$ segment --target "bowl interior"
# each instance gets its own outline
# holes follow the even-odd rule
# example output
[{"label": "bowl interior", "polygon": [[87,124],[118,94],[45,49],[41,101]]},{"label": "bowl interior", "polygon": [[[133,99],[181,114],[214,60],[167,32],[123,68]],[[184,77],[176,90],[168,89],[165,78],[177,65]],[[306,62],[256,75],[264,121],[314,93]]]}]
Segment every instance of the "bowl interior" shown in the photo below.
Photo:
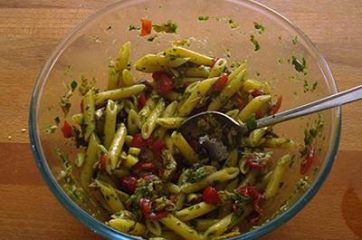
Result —
[{"label": "bowl interior", "polygon": [[[104,9],[90,18],[69,35],[57,49],[39,77],[33,96],[30,121],[32,133],[31,137],[37,163],[52,190],[67,208],[90,227],[104,235],[116,239],[124,239],[124,234],[118,234],[101,223],[108,215],[97,204],[94,199],[82,198],[82,188],[70,189],[66,182],[57,182],[58,177],[64,170],[64,165],[59,159],[59,151],[68,156],[71,161],[75,159],[77,149],[72,141],[64,139],[59,129],[50,135],[46,133],[50,125],[54,124],[56,116],[63,120],[63,114],[60,107],[60,98],[66,91],[65,86],[70,84],[73,80],[79,81],[83,76],[89,79],[96,78],[98,88],[104,89],[107,81],[107,67],[111,59],[115,59],[121,45],[128,40],[132,43],[131,62],[146,54],[158,52],[170,46],[172,42],[185,42],[189,48],[214,57],[225,57],[229,63],[246,60],[248,64],[248,78],[269,82],[274,95],[283,97],[282,110],[292,108],[336,92],[335,84],[328,67],[309,40],[286,20],[263,6],[249,1],[216,1],[198,0],[192,1],[162,0],[150,1],[123,1]],[[281,186],[277,197],[267,203],[264,227],[256,228],[241,237],[256,237],[278,226],[297,212],[316,192],[331,167],[338,142],[339,109],[322,112],[276,125],[274,129],[279,136],[291,138],[302,146],[295,149],[275,149],[274,158],[286,153],[292,153],[294,157]],[[318,123],[323,123],[323,127],[312,141],[317,153],[317,160],[307,175],[300,175],[300,166],[305,157],[301,157],[300,150],[304,143],[306,131],[316,127]],[[140,38],[138,30],[129,30],[130,26],[139,26],[142,18],[150,19],[155,24],[165,23],[169,20],[176,22],[178,26],[176,34],[159,33]],[[79,111],[80,96],[76,93],[71,99],[72,105],[69,116]],[[136,78],[142,79],[150,76],[135,72]],[[77,169],[75,168],[73,181],[78,185]],[[256,41],[260,48],[256,51]],[[99,220],[91,220],[92,216]]]}]

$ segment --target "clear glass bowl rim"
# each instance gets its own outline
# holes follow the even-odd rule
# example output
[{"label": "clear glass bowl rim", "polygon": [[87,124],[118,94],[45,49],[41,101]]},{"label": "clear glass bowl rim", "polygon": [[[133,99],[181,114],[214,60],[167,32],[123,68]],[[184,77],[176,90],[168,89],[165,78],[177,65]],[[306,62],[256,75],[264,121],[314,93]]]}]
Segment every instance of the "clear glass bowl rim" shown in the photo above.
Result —
[{"label": "clear glass bowl rim", "polygon": [[[44,155],[40,141],[39,130],[37,124],[38,109],[40,97],[47,78],[53,67],[67,46],[75,37],[77,33],[107,12],[116,7],[125,7],[143,2],[144,0],[126,0],[113,3],[95,12],[78,25],[70,32],[66,36],[53,52],[41,71],[38,77],[32,92],[29,114],[29,135],[33,156],[36,164],[43,178],[52,192],[61,204],[74,216],[94,232],[107,238],[120,240],[139,239],[139,238],[120,233],[94,218],[72,201],[62,189],[53,175]],[[255,229],[240,236],[239,236],[230,239],[234,240],[256,239],[274,230],[289,220],[299,212],[315,195],[327,177],[335,160],[340,140],[341,122],[341,110],[338,106],[335,111],[335,129],[332,129],[332,143],[327,154],[325,165],[312,185],[293,206],[271,221]],[[337,87],[328,64],[309,38],[297,27],[286,18],[267,6],[252,0],[225,0],[237,4],[246,4],[255,8],[260,9],[269,15],[281,21],[294,31],[301,37],[308,47],[310,54],[314,54],[320,65],[333,93],[337,93]]]}]

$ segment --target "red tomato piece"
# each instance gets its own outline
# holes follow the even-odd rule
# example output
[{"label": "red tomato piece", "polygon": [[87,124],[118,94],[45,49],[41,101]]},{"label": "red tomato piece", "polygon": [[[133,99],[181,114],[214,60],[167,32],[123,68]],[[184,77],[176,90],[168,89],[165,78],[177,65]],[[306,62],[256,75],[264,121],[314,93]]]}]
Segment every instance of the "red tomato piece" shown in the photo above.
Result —
[{"label": "red tomato piece", "polygon": [[246,105],[245,102],[240,95],[236,94],[234,97],[234,99],[236,102],[239,109],[243,109],[245,106]]},{"label": "red tomato piece", "polygon": [[263,169],[264,165],[260,160],[261,159],[250,157],[249,156],[246,160],[246,164],[252,169],[259,171],[261,171]]},{"label": "red tomato piece", "polygon": [[152,201],[149,199],[146,198],[142,198],[139,200],[139,204],[142,212],[146,217],[152,213]]},{"label": "red tomato piece", "polygon": [[71,125],[65,120],[63,125],[62,130],[63,135],[65,138],[69,138],[73,136],[73,133]]},{"label": "red tomato piece", "polygon": [[143,147],[145,142],[141,135],[142,134],[135,134],[132,139],[131,144],[132,147],[136,147],[139,148]]},{"label": "red tomato piece", "polygon": [[307,174],[314,162],[315,162],[316,158],[316,151],[314,147],[310,147],[308,150],[306,158],[305,158],[301,164],[300,173],[303,175]]},{"label": "red tomato piece", "polygon": [[257,97],[258,96],[264,95],[264,92],[260,90],[256,89],[252,91],[251,94],[253,98]]},{"label": "red tomato piece", "polygon": [[162,152],[163,148],[164,150],[165,145],[164,141],[161,139],[157,139],[157,140],[153,142],[152,146],[152,150],[155,155],[160,156],[161,156]]},{"label": "red tomato piece", "polygon": [[133,176],[125,176],[120,178],[120,184],[122,189],[128,193],[132,194],[133,193],[135,192],[137,185],[137,178]]},{"label": "red tomato piece", "polygon": [[279,96],[276,103],[273,105],[270,111],[270,115],[272,115],[276,114],[279,110],[281,106],[282,100],[282,96]]},{"label": "red tomato piece", "polygon": [[108,156],[106,154],[102,154],[100,157],[98,165],[98,169],[102,170],[106,170],[106,165],[108,160]]},{"label": "red tomato piece", "polygon": [[141,31],[140,36],[145,36],[150,34],[152,30],[152,21],[145,19],[141,19]]},{"label": "red tomato piece", "polygon": [[151,171],[155,170],[155,164],[152,162],[138,162],[134,167],[134,168],[139,170],[142,171]]},{"label": "red tomato piece", "polygon": [[255,186],[246,186],[239,188],[239,192],[242,196],[250,198],[254,207],[255,210],[259,213],[263,212],[262,211],[261,205],[263,198],[261,193],[259,192],[258,191]]},{"label": "red tomato piece", "polygon": [[145,106],[147,99],[144,93],[141,93],[138,97],[137,101],[138,105],[138,108],[141,109]]},{"label": "red tomato piece", "polygon": [[158,71],[159,72],[154,72],[152,75],[152,77],[156,83],[158,87],[159,92],[161,95],[165,95],[167,94],[174,89],[174,84],[171,76],[166,72]]},{"label": "red tomato piece", "polygon": [[258,109],[255,113],[255,118],[258,119],[265,117],[264,116],[264,114],[262,110]]},{"label": "red tomato piece", "polygon": [[216,83],[214,84],[213,89],[215,91],[221,91],[225,86],[228,81],[228,75],[225,73],[221,74],[221,75]]},{"label": "red tomato piece", "polygon": [[145,140],[145,143],[146,147],[151,148],[154,143],[156,139],[152,136],[149,137],[149,138]]},{"label": "red tomato piece", "polygon": [[141,198],[139,202],[140,207],[142,212],[146,219],[154,220],[158,220],[167,216],[168,214],[168,212],[164,210],[162,210],[155,212],[152,211],[152,206],[153,204],[151,200],[146,198]]},{"label": "red tomato piece", "polygon": [[212,204],[216,204],[221,203],[221,199],[218,192],[217,193],[216,189],[210,186],[206,188],[205,188],[203,192],[203,200],[207,203]]}]

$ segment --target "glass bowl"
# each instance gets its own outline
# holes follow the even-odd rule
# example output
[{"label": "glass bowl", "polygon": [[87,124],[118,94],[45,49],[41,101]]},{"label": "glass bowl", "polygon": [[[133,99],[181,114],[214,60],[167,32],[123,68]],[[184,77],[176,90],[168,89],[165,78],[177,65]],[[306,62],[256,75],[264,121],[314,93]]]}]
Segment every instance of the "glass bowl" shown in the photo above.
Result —
[{"label": "glass bowl", "polygon": [[[98,211],[92,200],[77,201],[73,191],[62,182],[58,182],[58,177],[64,169],[64,165],[58,160],[57,149],[73,159],[78,151],[72,142],[63,138],[59,130],[51,134],[47,133],[57,115],[62,120],[63,116],[59,103],[61,97],[66,90],[64,86],[84,76],[97,79],[97,87],[104,88],[107,77],[107,69],[110,59],[115,59],[120,46],[127,41],[132,41],[132,51],[131,62],[148,53],[155,53],[170,46],[170,41],[183,40],[190,44],[190,48],[212,56],[224,57],[231,61],[247,60],[249,64],[248,77],[269,82],[275,95],[283,95],[282,110],[292,108],[330,94],[337,92],[336,84],[327,63],[307,36],[289,21],[274,11],[254,1],[218,0],[213,1],[201,0],[190,1],[168,0],[142,0],[132,1],[128,0],[114,3],[92,15],[68,34],[55,50],[41,72],[34,88],[31,101],[29,123],[31,145],[36,164],[50,189],[67,210],[93,231],[109,239],[136,239],[112,229],[103,223],[102,212]],[[314,143],[317,153],[317,160],[307,175],[300,174],[300,165],[304,159],[297,152],[277,197],[269,203],[264,223],[232,239],[250,239],[257,238],[275,229],[296,215],[314,196],[326,178],[331,168],[337,152],[340,137],[341,115],[339,107],[327,111],[275,125],[275,131],[281,136],[286,136],[302,144],[305,138],[306,129],[311,129],[316,122],[323,121],[324,125],[323,130],[317,135]],[[172,20],[178,24],[177,34],[161,33],[140,38],[138,30],[133,31],[131,26],[139,26],[142,18],[150,19],[155,23],[162,23]],[[81,98],[75,93],[71,100],[72,107],[70,113],[76,113]],[[289,150],[279,149],[276,154],[282,154]],[[77,184],[77,173],[74,173],[74,180]]]}]

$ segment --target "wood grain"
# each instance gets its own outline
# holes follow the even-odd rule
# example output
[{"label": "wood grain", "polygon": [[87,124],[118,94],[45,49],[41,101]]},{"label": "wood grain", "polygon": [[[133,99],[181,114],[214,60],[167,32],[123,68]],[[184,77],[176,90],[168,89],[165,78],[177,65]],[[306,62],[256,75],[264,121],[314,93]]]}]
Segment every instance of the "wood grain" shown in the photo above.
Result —
[{"label": "wood grain", "polygon": [[[72,28],[96,10],[114,1],[110,0],[28,0],[0,0],[0,119],[0,157],[2,164],[0,171],[0,239],[75,239],[101,239],[75,219],[57,202],[40,177],[31,155],[27,131],[23,133],[21,129],[27,129],[28,110],[32,87],[41,68],[49,55],[61,38]],[[361,138],[362,102],[343,107],[342,139],[337,161],[327,181],[313,200],[295,218],[263,239],[362,239],[362,160],[362,143]],[[259,0],[283,14],[303,30],[319,48],[329,63],[340,89],[345,89],[362,83],[362,0],[346,0],[342,1],[322,0],[287,1],[283,0]]]}]

